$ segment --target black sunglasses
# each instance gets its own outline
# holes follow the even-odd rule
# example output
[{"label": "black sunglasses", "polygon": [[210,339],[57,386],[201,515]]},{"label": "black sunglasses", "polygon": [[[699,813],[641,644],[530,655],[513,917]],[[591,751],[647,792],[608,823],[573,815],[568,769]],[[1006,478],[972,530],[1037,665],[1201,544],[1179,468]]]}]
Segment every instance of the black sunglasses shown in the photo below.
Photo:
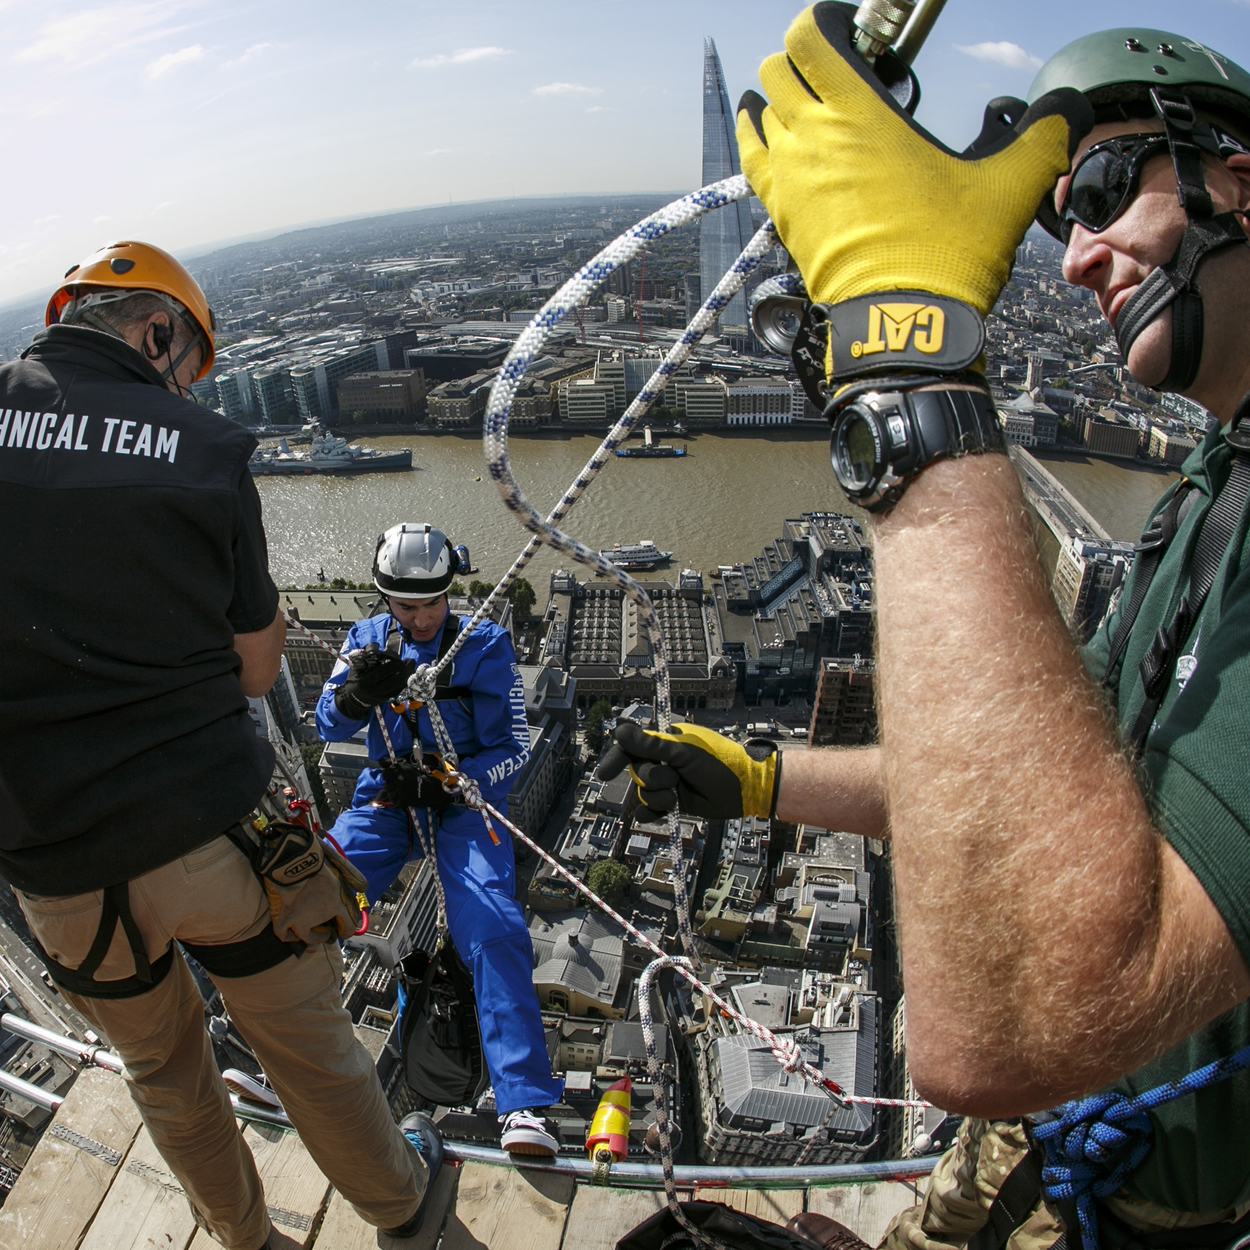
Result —
[{"label": "black sunglasses", "polygon": [[[1093,145],[1082,157],[1072,174],[1059,213],[1054,212],[1052,197],[1047,196],[1038,212],[1038,223],[1067,246],[1074,223],[1093,233],[1101,233],[1125,212],[1138,190],[1142,167],[1150,157],[1169,153],[1168,139],[1162,132],[1116,136]],[[1196,146],[1223,160],[1235,152],[1246,152],[1246,148],[1231,136],[1208,125],[1194,126],[1190,139]]]}]

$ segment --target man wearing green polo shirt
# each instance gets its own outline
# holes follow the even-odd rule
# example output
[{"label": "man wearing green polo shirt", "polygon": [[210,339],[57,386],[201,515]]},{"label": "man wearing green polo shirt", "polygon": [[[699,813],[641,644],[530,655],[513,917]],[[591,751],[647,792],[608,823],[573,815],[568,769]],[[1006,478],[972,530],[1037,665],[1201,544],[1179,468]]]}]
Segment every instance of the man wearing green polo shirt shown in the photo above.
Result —
[{"label": "man wearing green polo shirt", "polygon": [[[740,746],[694,725],[659,734],[619,726],[608,771],[630,763],[646,806],[709,815],[768,814],[891,838],[907,1000],[907,1057],[918,1086],[937,1105],[970,1115],[919,1207],[902,1215],[886,1240],[893,1248],[1050,1246],[1066,1228],[1067,1243],[1162,1245],[1157,1229],[1185,1229],[1167,1245],[1226,1245],[1250,1229],[1250,1077],[1244,1072],[1154,1108],[1143,1131],[1144,1155],[1113,1151],[1081,1213],[1035,1197],[1011,1223],[986,1217],[996,1192],[1028,1150],[1018,1117],[1112,1086],[1127,1095],[1155,1088],[1250,1044],[1250,456],[1250,74],[1200,43],[1161,31],[1128,28],[1077,39],[1044,66],[1025,101],[993,101],[980,138],[956,155],[919,129],[852,49],[849,6],[820,3],[800,16],[760,73],[769,102],[748,92],[738,120],[743,169],[774,220],[829,328],[807,357],[824,361],[835,473],[848,496],[874,511],[880,748],[780,753],[770,744]],[[1066,243],[1065,278],[1094,292],[1136,380],[1195,399],[1218,419],[1184,468],[1184,491],[1161,500],[1152,548],[1140,554],[1116,612],[1081,656],[1067,637],[1034,555],[1024,502],[985,394],[978,329],[1006,280],[1015,249],[1032,216]]]}]

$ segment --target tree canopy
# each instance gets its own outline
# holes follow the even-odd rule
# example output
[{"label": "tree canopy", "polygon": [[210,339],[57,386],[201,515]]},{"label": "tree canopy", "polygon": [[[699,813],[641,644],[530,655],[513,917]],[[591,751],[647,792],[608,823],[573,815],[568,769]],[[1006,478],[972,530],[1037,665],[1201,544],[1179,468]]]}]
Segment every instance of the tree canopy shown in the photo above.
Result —
[{"label": "tree canopy", "polygon": [[586,881],[588,887],[612,907],[620,911],[629,895],[629,886],[632,879],[631,873],[623,864],[611,859],[603,859],[594,863],[589,870]]}]

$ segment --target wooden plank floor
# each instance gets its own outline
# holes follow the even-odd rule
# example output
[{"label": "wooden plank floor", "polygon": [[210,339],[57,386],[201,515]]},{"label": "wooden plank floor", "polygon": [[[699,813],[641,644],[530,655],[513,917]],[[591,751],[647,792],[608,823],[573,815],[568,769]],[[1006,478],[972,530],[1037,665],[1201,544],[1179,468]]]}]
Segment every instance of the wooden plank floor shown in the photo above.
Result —
[{"label": "wooden plank floor", "polygon": [[[616,1241],[664,1206],[663,1192],[575,1185],[571,1178],[508,1167],[472,1163],[445,1167],[436,1181],[423,1228],[417,1237],[395,1242],[364,1222],[324,1178],[295,1134],[249,1124],[242,1131],[256,1159],[275,1229],[272,1250],[611,1250]],[[184,1193],[155,1150],[119,1080],[113,1074],[89,1070],[80,1075],[56,1118],[58,1133],[46,1132],[0,1214],[0,1250],[212,1250],[218,1244],[194,1226]],[[781,1224],[805,1209],[831,1215],[875,1246],[897,1212],[917,1201],[916,1189],[908,1184],[876,1183],[817,1190],[700,1189],[694,1195]]]}]

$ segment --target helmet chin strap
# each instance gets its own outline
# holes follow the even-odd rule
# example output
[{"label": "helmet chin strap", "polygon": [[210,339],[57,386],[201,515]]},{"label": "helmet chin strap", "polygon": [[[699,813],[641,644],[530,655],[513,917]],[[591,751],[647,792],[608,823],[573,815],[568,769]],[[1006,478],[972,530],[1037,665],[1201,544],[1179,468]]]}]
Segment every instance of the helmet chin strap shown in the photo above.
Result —
[{"label": "helmet chin strap", "polygon": [[1202,355],[1204,322],[1202,297],[1195,278],[1199,266],[1209,255],[1233,244],[1250,244],[1236,211],[1215,215],[1203,173],[1200,148],[1190,138],[1197,119],[1192,104],[1184,94],[1156,87],[1151,90],[1151,99],[1164,128],[1176,175],[1178,200],[1189,220],[1171,260],[1153,270],[1124,304],[1117,319],[1116,334],[1119,349],[1126,362],[1137,337],[1169,306],[1173,307],[1171,359],[1168,374],[1155,389],[1180,393],[1189,387],[1196,378]]}]

